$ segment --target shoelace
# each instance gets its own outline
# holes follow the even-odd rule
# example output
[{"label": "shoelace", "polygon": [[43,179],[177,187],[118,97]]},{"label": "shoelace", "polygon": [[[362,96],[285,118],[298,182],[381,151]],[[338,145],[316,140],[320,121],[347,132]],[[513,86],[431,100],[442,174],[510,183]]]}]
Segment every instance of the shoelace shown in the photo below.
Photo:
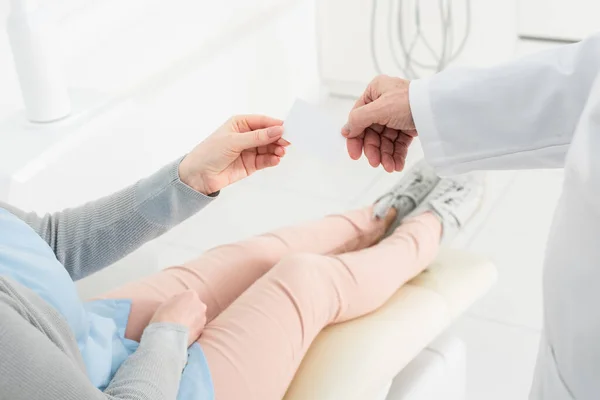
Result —
[{"label": "shoelace", "polygon": [[[429,187],[428,185],[424,185],[425,179],[423,175],[419,173],[415,173],[415,176],[410,179],[410,183],[407,185],[400,185],[396,187],[390,192],[380,198],[376,204],[374,209],[374,213],[375,218],[381,218],[389,212],[393,205],[399,203],[402,197],[410,198],[416,204],[419,198],[424,196],[425,192]],[[410,195],[406,193],[410,191]]]},{"label": "shoelace", "polygon": [[389,192],[380,198],[375,205],[373,213],[374,217],[379,219],[386,215],[389,211],[395,202],[399,201],[400,198],[405,195],[405,192],[410,189],[415,187],[418,184],[422,183],[424,179],[422,174],[415,172],[413,176],[406,178],[410,180],[410,183],[407,185],[401,184],[395,187]]},{"label": "shoelace", "polygon": [[[462,184],[453,180],[442,180],[440,189],[439,185],[434,192],[433,196],[429,200],[429,202],[437,200],[446,196],[449,192],[453,191],[460,192],[465,190],[465,186]],[[449,197],[443,201],[444,204],[451,205],[455,203],[458,200],[456,196],[452,197]]]},{"label": "shoelace", "polygon": [[411,177],[410,182],[407,186],[400,185],[392,190],[393,196],[396,200],[405,195],[407,191],[416,191],[418,195],[419,193],[426,189],[422,185],[425,180],[424,176],[420,172],[415,172],[413,177]]}]

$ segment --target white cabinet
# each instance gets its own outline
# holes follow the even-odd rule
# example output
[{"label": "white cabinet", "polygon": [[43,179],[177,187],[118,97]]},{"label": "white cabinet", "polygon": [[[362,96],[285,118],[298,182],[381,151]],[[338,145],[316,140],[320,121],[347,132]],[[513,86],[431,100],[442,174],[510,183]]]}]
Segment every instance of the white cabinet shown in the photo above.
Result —
[{"label": "white cabinet", "polygon": [[435,399],[456,400],[465,400],[466,393],[466,350],[464,342],[456,337],[444,335],[432,343],[402,370],[394,380],[388,393],[386,400],[431,400]]}]

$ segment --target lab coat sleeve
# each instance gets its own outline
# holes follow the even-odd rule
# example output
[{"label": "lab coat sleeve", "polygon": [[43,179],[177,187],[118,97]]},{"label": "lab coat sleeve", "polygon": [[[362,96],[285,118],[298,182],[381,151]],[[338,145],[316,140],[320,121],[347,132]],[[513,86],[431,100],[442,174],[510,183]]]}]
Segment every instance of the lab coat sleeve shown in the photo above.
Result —
[{"label": "lab coat sleeve", "polygon": [[486,69],[453,68],[429,78],[412,82],[409,89],[410,105],[426,158],[442,174],[466,173],[471,170],[500,169],[552,168],[563,166],[566,153],[594,81],[600,70],[600,33],[581,42],[538,53],[506,64]]}]

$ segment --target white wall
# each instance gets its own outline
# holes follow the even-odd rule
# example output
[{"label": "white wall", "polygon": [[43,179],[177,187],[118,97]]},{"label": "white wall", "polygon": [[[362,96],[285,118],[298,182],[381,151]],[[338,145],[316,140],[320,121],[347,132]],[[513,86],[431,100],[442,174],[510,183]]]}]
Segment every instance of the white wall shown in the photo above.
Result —
[{"label": "white wall", "polygon": [[[90,119],[75,134],[83,138],[49,162],[45,169],[34,174],[21,184],[13,184],[9,200],[23,208],[44,211],[75,205],[108,193],[130,183],[189,150],[229,117],[238,113],[259,112],[284,117],[295,97],[316,98],[319,94],[312,0],[231,0],[216,2],[187,0],[155,1],[148,3],[154,7],[140,23],[113,28],[106,25],[107,37],[102,41],[90,42],[90,48],[79,55],[74,51],[68,52],[68,65],[72,86],[88,88],[121,97],[121,101],[105,112]],[[16,81],[3,29],[0,34],[0,122],[21,107]],[[1,0],[0,12],[6,10],[6,0]],[[18,149],[0,148],[0,152],[14,152]],[[12,133],[0,130],[0,136]]]},{"label": "white wall", "polygon": [[[512,57],[547,47],[542,45],[518,42],[518,34],[540,37],[577,40],[600,30],[597,16],[600,11],[600,2],[593,0],[471,0],[472,19],[470,36],[463,52],[451,65],[487,66],[508,60]],[[390,47],[390,16],[396,13],[398,0],[323,0],[318,3],[318,27],[322,39],[320,49],[322,60],[320,66],[324,79],[333,92],[339,94],[358,95],[364,86],[377,72],[371,56],[370,34],[372,5],[376,1],[378,8],[376,23],[376,51],[383,73],[404,77],[404,72],[395,65]],[[435,49],[441,48],[440,19],[438,1],[420,1],[423,30]],[[455,21],[455,38],[461,37],[465,23],[465,7],[468,0],[453,0],[453,13]],[[403,23],[407,31],[414,29],[414,13],[408,11]],[[425,46],[417,47],[415,55],[422,60],[427,60]],[[418,72],[425,77],[433,72],[416,68]],[[401,49],[393,43],[394,53],[399,54]],[[415,1],[406,1],[405,4],[415,4]],[[395,31],[398,26],[391,26]]]},{"label": "white wall", "polygon": [[572,40],[579,40],[593,33],[600,31],[599,14],[600,16],[600,3],[596,0],[518,0],[518,26],[519,34],[536,37]]},{"label": "white wall", "polygon": [[[318,21],[319,33],[322,39],[320,51],[323,58],[320,67],[325,80],[337,88],[344,90],[338,83],[349,83],[347,92],[354,94],[368,82],[376,73],[370,52],[370,34],[372,1],[354,0],[325,0],[318,3]],[[471,0],[472,19],[470,36],[464,51],[456,60],[455,65],[487,66],[509,59],[514,53],[517,41],[516,26],[516,0]],[[378,9],[376,31],[376,50],[384,73],[402,76],[402,72],[394,66],[388,34],[390,13],[395,13],[392,2],[385,0],[378,0]],[[438,1],[421,1],[423,28],[433,46],[439,48],[441,41]],[[465,24],[465,0],[455,0],[453,9],[457,39],[461,34],[461,30]],[[410,13],[404,22],[411,27],[414,14]],[[423,56],[423,48],[415,54]]]},{"label": "white wall", "polygon": [[[112,94],[121,94],[133,90],[160,74],[176,77],[168,71],[169,67],[192,54],[214,50],[210,48],[228,35],[239,38],[254,25],[269,19],[269,15],[298,1],[292,0],[226,0],[222,1],[164,0],[62,0],[58,1],[42,0],[43,9],[55,16],[60,26],[67,71],[71,86],[88,88]],[[0,117],[21,105],[17,90],[15,75],[9,56],[10,52],[4,28],[8,7],[8,0],[0,0],[0,87],[4,89],[0,93]]]},{"label": "white wall", "polygon": [[[313,0],[225,0],[218,2],[202,0],[152,0],[147,2],[153,9],[136,24],[121,20],[121,25],[90,29],[88,45],[75,34],[75,21],[64,25],[66,53],[71,85],[121,97],[105,110],[86,119],[76,128],[68,145],[59,146],[53,157],[45,158],[42,166],[20,183],[13,180],[9,194],[6,181],[0,172],[0,197],[24,209],[45,212],[72,206],[109,194],[133,182],[188,151],[232,115],[253,112],[284,117],[296,96],[315,101],[320,94],[317,66]],[[0,162],[10,154],[15,159],[31,157],[26,147],[10,146],[19,130],[1,122],[13,117],[22,107],[3,24],[8,10],[8,0],[0,0]],[[87,298],[166,266],[162,247],[149,243],[119,263],[79,283],[80,294]],[[91,4],[115,4],[115,0],[87,1]],[[87,27],[100,26],[105,22],[92,19]],[[73,0],[60,0],[63,5],[73,4]]]}]

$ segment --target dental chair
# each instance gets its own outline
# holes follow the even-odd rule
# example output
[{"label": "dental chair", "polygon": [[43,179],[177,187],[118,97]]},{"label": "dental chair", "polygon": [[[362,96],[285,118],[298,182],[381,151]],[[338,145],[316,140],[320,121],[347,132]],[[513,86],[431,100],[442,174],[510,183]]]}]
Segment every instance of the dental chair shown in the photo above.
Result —
[{"label": "dental chair", "polygon": [[465,348],[460,340],[443,334],[450,324],[491,287],[496,278],[496,270],[492,264],[479,256],[459,250],[443,250],[435,262],[425,271],[398,290],[394,296],[381,308],[372,314],[327,328],[316,338],[289,388],[284,400],[431,400],[435,399],[464,400],[465,372]]},{"label": "dental chair", "polygon": [[[396,293],[382,308],[366,316],[327,328],[314,340],[283,400],[464,400],[465,382],[465,348],[460,340],[445,333],[450,324],[491,287],[497,275],[493,265],[482,257],[464,251],[444,249],[428,269],[399,289]],[[156,252],[146,246],[104,271],[78,282],[81,298],[91,298],[113,287],[114,282],[125,282],[149,273],[149,267],[156,263]]]}]

